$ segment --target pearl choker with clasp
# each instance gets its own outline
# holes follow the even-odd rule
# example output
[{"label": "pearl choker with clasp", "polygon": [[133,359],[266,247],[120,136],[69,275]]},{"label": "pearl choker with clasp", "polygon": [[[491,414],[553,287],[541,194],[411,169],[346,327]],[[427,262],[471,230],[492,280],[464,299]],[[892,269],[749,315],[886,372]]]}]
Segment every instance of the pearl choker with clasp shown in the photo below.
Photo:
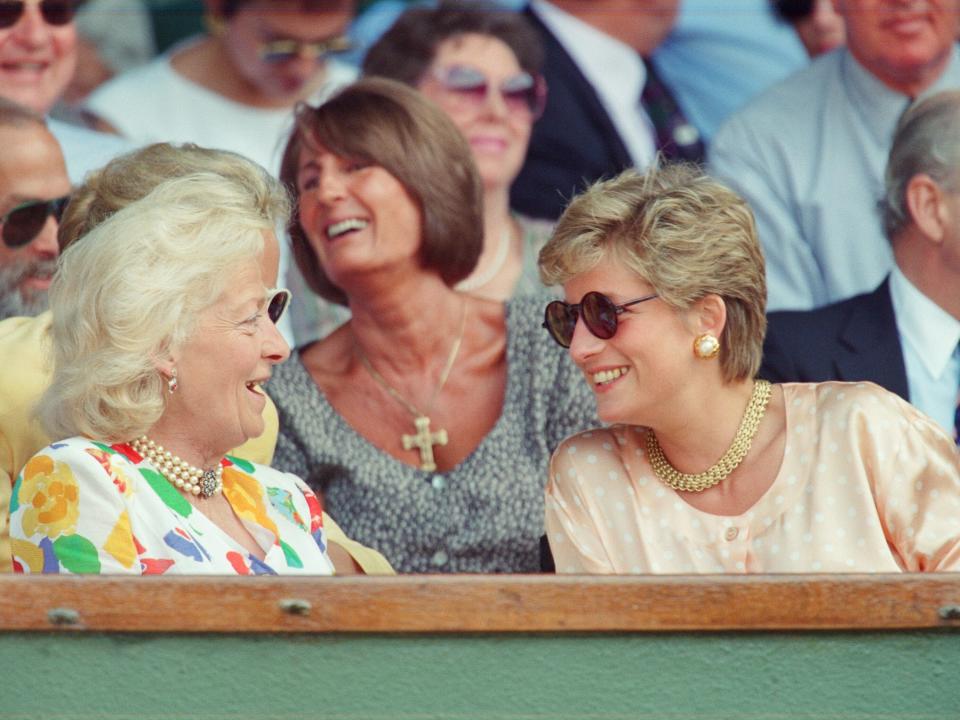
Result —
[{"label": "pearl choker with clasp", "polygon": [[184,461],[145,436],[141,437],[130,442],[131,447],[142,456],[149,460],[168,481],[183,492],[204,498],[211,498],[222,491],[222,466],[218,465],[215,469],[203,470]]}]

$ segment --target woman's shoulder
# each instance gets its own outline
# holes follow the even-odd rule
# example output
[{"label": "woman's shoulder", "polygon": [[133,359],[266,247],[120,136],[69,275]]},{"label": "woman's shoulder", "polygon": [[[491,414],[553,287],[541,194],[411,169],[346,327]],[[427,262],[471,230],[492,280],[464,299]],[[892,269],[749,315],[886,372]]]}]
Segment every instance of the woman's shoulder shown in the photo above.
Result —
[{"label": "woman's shoulder", "polygon": [[872,382],[827,381],[815,383],[786,383],[780,384],[783,390],[787,413],[801,411],[822,413],[826,412],[857,413],[883,413],[899,417],[906,415],[923,417],[919,411],[897,395]]},{"label": "woman's shoulder", "polygon": [[794,427],[808,417],[814,420],[821,431],[842,434],[856,428],[876,438],[878,446],[894,443],[898,446],[917,442],[950,448],[952,441],[938,424],[901,397],[872,382],[854,382],[829,381],[817,383],[782,383],[788,422]]},{"label": "woman's shoulder", "polygon": [[560,443],[554,453],[554,463],[574,464],[578,467],[605,466],[611,464],[622,465],[624,449],[635,446],[632,435],[643,432],[642,428],[620,425],[588,429],[569,436]]},{"label": "woman's shoulder", "polygon": [[104,454],[112,455],[117,454],[124,455],[129,461],[134,462],[128,455],[122,452],[125,445],[121,444],[97,441],[84,437],[77,436],[52,442],[38,451],[27,464],[37,458],[43,457],[52,458],[59,462],[70,462],[76,460],[84,460]]}]

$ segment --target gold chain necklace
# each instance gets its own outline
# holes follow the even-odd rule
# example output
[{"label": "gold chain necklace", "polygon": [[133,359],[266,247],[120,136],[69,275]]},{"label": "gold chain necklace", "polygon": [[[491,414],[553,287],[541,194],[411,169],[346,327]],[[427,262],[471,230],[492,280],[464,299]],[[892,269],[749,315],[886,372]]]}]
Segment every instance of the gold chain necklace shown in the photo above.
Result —
[{"label": "gold chain necklace", "polygon": [[676,490],[692,492],[701,492],[718,484],[728,477],[738,466],[750,450],[753,438],[756,434],[772,393],[771,384],[765,380],[757,380],[737,433],[730,446],[720,460],[707,470],[696,474],[686,474],[675,469],[666,458],[652,429],[647,432],[645,440],[646,451],[652,468],[659,479]]},{"label": "gold chain necklace", "polygon": [[374,368],[358,343],[355,344],[358,357],[361,363],[374,380],[393,398],[412,415],[415,429],[415,435],[401,434],[401,441],[404,451],[416,448],[420,451],[421,470],[434,472],[436,465],[433,450],[434,445],[445,446],[448,442],[448,435],[446,429],[439,429],[433,433],[430,428],[431,421],[429,415],[433,410],[439,395],[446,383],[459,352],[465,330],[467,305],[464,299],[458,336],[454,342],[446,363],[426,409],[422,412],[388,383],[384,377]]},{"label": "gold chain necklace", "polygon": [[218,464],[214,469],[205,470],[189,464],[145,436],[142,436],[128,443],[136,452],[150,461],[161,474],[172,484],[183,492],[204,498],[211,498],[222,491],[222,466]]}]

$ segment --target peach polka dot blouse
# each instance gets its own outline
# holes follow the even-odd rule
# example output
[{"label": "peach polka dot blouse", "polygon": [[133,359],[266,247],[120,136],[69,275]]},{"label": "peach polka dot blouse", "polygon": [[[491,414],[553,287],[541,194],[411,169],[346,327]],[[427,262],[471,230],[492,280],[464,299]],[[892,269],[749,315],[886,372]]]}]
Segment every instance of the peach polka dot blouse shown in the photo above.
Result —
[{"label": "peach polka dot blouse", "polygon": [[695,509],[655,476],[643,451],[646,428],[622,425],[577,434],[562,442],[552,457],[546,495],[546,528],[558,573],[755,573],[960,571],[960,456],[954,443],[935,423],[900,398],[872,384],[828,382],[817,384],[784,384],[787,438],[782,466],[770,489],[747,512],[736,516],[718,516]]}]

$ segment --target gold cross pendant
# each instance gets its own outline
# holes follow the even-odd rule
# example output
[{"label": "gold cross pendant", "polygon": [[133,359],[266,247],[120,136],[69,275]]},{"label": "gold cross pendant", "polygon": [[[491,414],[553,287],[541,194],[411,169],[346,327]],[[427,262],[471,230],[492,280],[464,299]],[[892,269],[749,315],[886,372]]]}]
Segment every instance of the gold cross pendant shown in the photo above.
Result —
[{"label": "gold cross pendant", "polygon": [[403,434],[401,437],[403,448],[409,450],[415,447],[419,449],[422,471],[436,471],[436,466],[433,451],[433,445],[445,446],[449,440],[445,429],[441,429],[435,432],[430,431],[430,417],[420,415],[413,420],[417,431],[415,435]]}]

